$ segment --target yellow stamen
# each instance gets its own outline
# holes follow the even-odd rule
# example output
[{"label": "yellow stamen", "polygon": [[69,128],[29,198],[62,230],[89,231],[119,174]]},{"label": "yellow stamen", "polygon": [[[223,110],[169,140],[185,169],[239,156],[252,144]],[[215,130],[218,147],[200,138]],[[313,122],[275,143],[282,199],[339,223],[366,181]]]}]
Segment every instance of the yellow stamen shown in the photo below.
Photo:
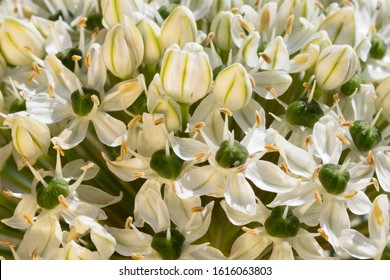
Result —
[{"label": "yellow stamen", "polygon": [[138,179],[144,177],[145,173],[144,175],[144,172],[134,172],[133,175],[135,179]]},{"label": "yellow stamen", "polygon": [[286,174],[290,173],[289,172],[287,165],[284,163],[282,163],[280,167],[282,171]]},{"label": "yellow stamen", "polygon": [[259,54],[264,61],[268,64],[271,64],[271,58],[266,54],[262,52],[260,53]]},{"label": "yellow stamen", "polygon": [[69,242],[76,239],[78,236],[79,235],[75,227],[71,228],[71,229],[68,235],[67,242]]},{"label": "yellow stamen", "polygon": [[11,247],[15,247],[16,245],[11,241],[0,241],[0,244],[3,245],[10,246]]},{"label": "yellow stamen", "polygon": [[256,235],[258,235],[258,231],[254,229],[253,229],[243,226],[242,229],[243,231],[250,234],[258,236]]},{"label": "yellow stamen", "polygon": [[78,55],[73,55],[72,57],[72,61],[78,61],[82,59],[82,57]]},{"label": "yellow stamen", "polygon": [[247,35],[245,33],[241,33],[239,34],[240,38],[245,39],[247,38]]},{"label": "yellow stamen", "polygon": [[337,139],[338,139],[343,143],[347,145],[351,144],[350,143],[346,138],[346,137],[340,134],[336,133],[335,135]]},{"label": "yellow stamen", "polygon": [[312,135],[308,135],[310,136],[307,136],[304,142],[304,147],[307,148],[308,148],[312,141]]},{"label": "yellow stamen", "polygon": [[375,25],[375,23],[371,23],[369,30],[369,31],[371,35],[375,35],[377,31]]},{"label": "yellow stamen", "polygon": [[34,221],[30,214],[26,213],[25,214],[24,212],[23,217],[30,225],[34,224]]},{"label": "yellow stamen", "polygon": [[204,211],[206,209],[203,207],[198,206],[196,207],[191,208],[191,210],[193,213],[200,212]]},{"label": "yellow stamen", "polygon": [[266,88],[266,90],[270,92],[272,95],[272,96],[276,98],[277,96],[278,98],[278,95],[275,89],[274,88],[269,86],[269,87]]},{"label": "yellow stamen", "polygon": [[127,127],[131,127],[132,126],[136,123],[141,120],[142,117],[139,115],[137,115],[131,119],[127,126]]},{"label": "yellow stamen", "polygon": [[127,144],[126,146],[126,141],[124,140],[122,140],[121,147],[124,154],[125,155],[129,154],[128,153]]},{"label": "yellow stamen", "polygon": [[91,66],[91,54],[92,53],[88,52],[85,57],[85,63],[88,68]]},{"label": "yellow stamen", "polygon": [[35,72],[31,73],[27,80],[28,84],[31,84],[37,75],[37,74],[38,73]]},{"label": "yellow stamen", "polygon": [[54,149],[59,152],[61,156],[64,156],[64,152],[60,146],[56,145],[54,145],[53,148]]},{"label": "yellow stamen", "polygon": [[279,151],[279,148],[277,146],[266,144],[264,147],[265,149],[271,152],[275,152]]},{"label": "yellow stamen", "polygon": [[353,6],[352,2],[348,1],[350,0],[343,0],[342,3],[344,6],[354,7]]},{"label": "yellow stamen", "polygon": [[375,167],[375,159],[374,159],[372,151],[369,151],[367,157],[365,161],[365,164],[373,167],[374,165]]},{"label": "yellow stamen", "polygon": [[95,164],[92,162],[91,162],[86,165],[80,168],[81,170],[86,171],[91,168],[94,167]]},{"label": "yellow stamen", "polygon": [[239,8],[238,7],[234,7],[230,9],[230,12],[234,14],[238,13],[239,12]]},{"label": "yellow stamen", "polygon": [[255,88],[256,87],[256,83],[252,75],[249,74],[249,76],[248,74],[249,78],[252,88]]},{"label": "yellow stamen", "polygon": [[304,81],[303,86],[307,91],[311,92],[313,88],[309,83],[305,82]]},{"label": "yellow stamen", "polygon": [[315,5],[318,9],[323,10],[324,9],[324,5],[319,1],[317,1],[316,0]]},{"label": "yellow stamen", "polygon": [[373,214],[376,221],[378,225],[384,225],[386,221],[382,211],[379,206],[377,202],[373,204]]},{"label": "yellow stamen", "polygon": [[37,258],[37,256],[38,248],[35,248],[31,254],[30,259],[32,260],[36,260]]},{"label": "yellow stamen", "polygon": [[290,15],[287,20],[286,23],[285,28],[285,32],[288,36],[289,35],[292,33],[292,29],[294,20],[294,15]]},{"label": "yellow stamen", "polygon": [[98,106],[100,105],[100,101],[98,97],[96,95],[92,95],[91,98],[92,102]]},{"label": "yellow stamen", "polygon": [[261,117],[259,113],[258,112],[257,110],[255,113],[255,117],[256,125],[257,127],[261,127],[262,123]]},{"label": "yellow stamen", "polygon": [[322,228],[320,228],[316,231],[321,235],[321,237],[327,241],[329,240],[329,237],[328,236]]},{"label": "yellow stamen", "polygon": [[172,181],[171,184],[171,188],[174,193],[177,194],[176,188],[176,184],[175,181]]},{"label": "yellow stamen", "polygon": [[31,53],[35,52],[34,51],[34,49],[32,47],[28,46],[24,46],[23,49],[28,52]]},{"label": "yellow stamen", "polygon": [[133,218],[130,216],[126,219],[125,226],[125,230],[129,230],[130,229],[133,222]]},{"label": "yellow stamen", "polygon": [[250,33],[252,33],[254,31],[254,27],[248,22],[242,18],[240,16],[239,21],[240,25],[247,31]]},{"label": "yellow stamen", "polygon": [[205,127],[205,123],[204,122],[200,122],[196,124],[192,127],[191,131],[192,130],[194,132],[198,131]]},{"label": "yellow stamen", "polygon": [[372,179],[373,185],[376,191],[379,192],[380,191],[379,184],[378,180],[377,179],[373,177]]},{"label": "yellow stamen", "polygon": [[358,192],[359,191],[357,191],[354,191],[347,193],[342,196],[347,199],[354,197]]},{"label": "yellow stamen", "polygon": [[35,60],[32,64],[33,69],[36,74],[40,74],[41,72],[38,64]]},{"label": "yellow stamen", "polygon": [[320,165],[316,167],[312,174],[312,179],[313,181],[317,179],[318,177],[319,171],[322,167],[322,165]]},{"label": "yellow stamen", "polygon": [[66,199],[63,195],[59,195],[58,198],[58,200],[65,209],[68,209],[69,207],[69,205]]},{"label": "yellow stamen", "polygon": [[203,158],[205,155],[205,153],[201,152],[199,153],[198,153],[194,155],[195,159],[195,160],[199,160]]},{"label": "yellow stamen", "polygon": [[132,253],[131,258],[134,260],[144,260],[144,256],[143,256],[140,254],[136,253]]},{"label": "yellow stamen", "polygon": [[81,27],[85,27],[86,25],[87,19],[88,21],[87,17],[84,17],[80,18],[76,24],[76,26]]},{"label": "yellow stamen", "polygon": [[345,127],[349,127],[353,125],[353,121],[343,121],[343,120],[340,116],[338,120],[339,125]]},{"label": "yellow stamen", "polygon": [[233,115],[232,111],[228,110],[230,109],[224,108],[220,108],[219,111],[225,114],[230,117]]},{"label": "yellow stamen", "polygon": [[239,166],[234,170],[238,173],[240,173],[246,170],[247,166],[245,165],[241,165]]},{"label": "yellow stamen", "polygon": [[118,158],[117,156],[115,160],[118,162],[122,161],[124,159],[120,156],[118,156]]},{"label": "yellow stamen", "polygon": [[209,45],[212,40],[214,39],[215,35],[215,33],[214,32],[210,32],[207,36],[206,40],[205,41],[206,45]]},{"label": "yellow stamen", "polygon": [[315,190],[314,192],[314,196],[317,203],[321,203],[322,202],[322,198],[320,192],[319,194],[318,190]]},{"label": "yellow stamen", "polygon": [[2,193],[3,191],[3,194],[7,196],[11,197],[15,194],[13,192],[6,188],[3,188]]},{"label": "yellow stamen", "polygon": [[55,96],[55,92],[52,84],[49,83],[48,86],[48,91],[51,98],[54,98]]},{"label": "yellow stamen", "polygon": [[154,121],[154,125],[157,126],[165,123],[165,119],[164,118],[160,118]]}]

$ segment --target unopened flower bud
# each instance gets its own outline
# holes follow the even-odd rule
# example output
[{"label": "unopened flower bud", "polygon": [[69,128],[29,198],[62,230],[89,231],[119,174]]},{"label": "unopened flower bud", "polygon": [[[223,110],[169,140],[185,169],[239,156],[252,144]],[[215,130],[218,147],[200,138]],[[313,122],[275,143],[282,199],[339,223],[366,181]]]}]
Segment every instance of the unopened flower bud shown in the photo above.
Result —
[{"label": "unopened flower bud", "polygon": [[179,6],[173,10],[171,14],[166,18],[161,27],[161,38],[162,44],[165,49],[169,48],[172,44],[176,44],[183,48],[186,43],[191,42],[195,42],[197,33],[197,29],[195,20],[193,14],[187,7],[183,6]]},{"label": "unopened flower bud", "polygon": [[252,93],[252,87],[250,79],[248,74],[245,68],[240,63],[235,63],[221,71],[216,78],[213,91],[216,100],[222,107],[235,111],[241,109],[247,105],[251,97]]},{"label": "unopened flower bud", "polygon": [[388,120],[390,120],[390,77],[388,77],[380,83],[376,89],[377,98],[376,99],[376,106],[377,110],[379,110],[383,107],[382,115]]},{"label": "unopened flower bud", "polygon": [[13,65],[27,65],[31,64],[33,60],[29,53],[30,51],[39,58],[43,57],[45,52],[44,49],[45,39],[34,26],[32,23],[13,18],[7,18],[2,21],[0,36],[1,37],[0,46],[3,55],[7,62]]},{"label": "unopened flower bud", "polygon": [[178,102],[182,103],[191,104],[204,97],[210,90],[212,78],[212,71],[207,54],[204,52],[203,47],[195,43],[189,43],[181,50],[178,45],[174,45],[167,49],[164,55],[161,68],[161,84],[168,95]]},{"label": "unopened flower bud", "polygon": [[213,40],[214,44],[220,49],[224,51],[228,51],[233,48],[234,44],[231,34],[231,29],[232,23],[234,16],[230,11],[222,11],[216,15],[211,24],[210,31],[216,34],[215,38]]},{"label": "unopened flower bud", "polygon": [[163,49],[161,39],[161,30],[159,26],[153,21],[145,17],[144,17],[136,25],[142,36],[144,44],[144,53],[143,62],[148,65],[157,64],[163,54]]},{"label": "unopened flower bud", "polygon": [[48,127],[44,124],[40,122],[24,116],[18,116],[13,118],[11,117],[7,118],[3,123],[11,128],[13,144],[16,149],[20,155],[26,158],[32,162],[37,159],[41,155],[46,153],[50,145],[50,131]]},{"label": "unopened flower bud", "polygon": [[324,90],[331,90],[336,88],[342,85],[353,77],[357,69],[359,61],[355,51],[348,45],[331,45],[322,50],[318,59],[315,69],[315,74],[318,86]]},{"label": "unopened flower bud", "polygon": [[107,33],[103,46],[103,56],[104,62],[109,71],[116,76],[122,79],[130,78],[142,62],[144,53],[144,45],[142,37],[135,25],[128,17],[125,17],[124,23],[119,24],[111,28]]},{"label": "unopened flower bud", "polygon": [[120,23],[123,23],[124,17],[126,15],[130,15],[132,12],[130,1],[126,0],[102,0],[101,3],[103,18],[105,25],[110,28]]}]

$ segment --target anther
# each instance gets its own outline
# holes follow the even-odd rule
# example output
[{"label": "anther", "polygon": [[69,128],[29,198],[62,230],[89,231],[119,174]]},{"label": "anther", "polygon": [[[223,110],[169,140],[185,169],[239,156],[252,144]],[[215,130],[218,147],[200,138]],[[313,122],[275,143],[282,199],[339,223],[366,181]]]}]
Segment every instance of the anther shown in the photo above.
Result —
[{"label": "anther", "polygon": [[82,59],[82,57],[78,55],[74,55],[70,58],[72,58],[72,61],[78,61]]},{"label": "anther", "polygon": [[372,179],[373,185],[376,191],[379,192],[380,191],[379,184],[378,180],[377,179],[373,177]]},{"label": "anther", "polygon": [[253,229],[243,226],[242,229],[243,231],[250,234],[258,236],[256,235],[258,235],[258,231],[254,229]]},{"label": "anther", "polygon": [[201,212],[205,210],[205,208],[203,207],[198,206],[196,207],[191,208],[191,211],[194,213]]},{"label": "anther", "polygon": [[55,96],[55,92],[52,84],[49,83],[48,86],[48,91],[51,98],[54,98]]},{"label": "anther", "polygon": [[144,177],[145,173],[144,175],[144,172],[143,172],[137,171],[139,172],[134,172],[133,175],[134,178],[137,179]]},{"label": "anther", "polygon": [[91,168],[94,167],[95,164],[92,162],[91,162],[86,165],[80,168],[81,170],[86,171]]},{"label": "anther", "polygon": [[314,196],[317,203],[321,203],[322,202],[322,198],[320,192],[319,194],[318,190],[315,190],[314,192]]},{"label": "anther", "polygon": [[197,160],[201,160],[205,155],[205,153],[201,152],[199,153],[198,153],[194,155],[196,161]]},{"label": "anther", "polygon": [[318,177],[319,171],[322,167],[322,165],[320,165],[316,167],[312,174],[312,180],[316,180]]},{"label": "anther", "polygon": [[305,140],[304,143],[304,147],[307,148],[308,148],[312,141],[312,135],[308,135]]},{"label": "anther", "polygon": [[154,125],[156,125],[157,126],[165,123],[165,119],[163,118],[159,118],[154,121]]},{"label": "anther", "polygon": [[79,235],[75,227],[71,228],[71,229],[68,235],[67,242],[69,242],[76,239],[78,236]]},{"label": "anther", "polygon": [[329,237],[328,236],[322,228],[319,228],[317,231],[321,236],[324,240],[328,241],[329,239]]},{"label": "anther", "polygon": [[100,101],[98,97],[97,96],[93,94],[92,96],[91,94],[91,99],[94,104],[98,106],[100,105]]},{"label": "anther", "polygon": [[240,38],[245,39],[247,38],[247,35],[245,33],[241,33],[239,34]]},{"label": "anther", "polygon": [[264,147],[265,149],[271,152],[278,152],[279,150],[280,149],[276,146],[268,144],[267,143]]},{"label": "anther", "polygon": [[276,98],[277,96],[278,98],[278,95],[275,89],[274,88],[269,86],[269,87],[266,88],[266,90],[270,92],[272,95],[272,96]]},{"label": "anther", "polygon": [[239,8],[238,7],[234,7],[230,9],[230,12],[234,14],[238,13],[239,12]]},{"label": "anther", "polygon": [[15,194],[14,193],[8,189],[6,188],[5,187],[2,191],[4,195],[11,197]]},{"label": "anther", "polygon": [[287,20],[286,23],[285,28],[285,32],[288,36],[289,35],[292,33],[292,29],[294,20],[294,15],[290,15]]},{"label": "anther", "polygon": [[207,36],[206,40],[205,41],[205,42],[208,46],[214,38],[215,37],[215,33],[214,32],[210,32]]},{"label": "anther", "polygon": [[31,84],[37,75],[37,74],[38,73],[35,72],[31,73],[27,80],[28,84]]},{"label": "anther", "polygon": [[194,132],[198,131],[205,127],[205,123],[204,122],[200,122],[196,124],[192,127],[191,131],[192,130]]},{"label": "anther", "polygon": [[246,170],[247,166],[245,164],[243,165],[238,166],[235,170],[237,173],[240,173]]},{"label": "anther", "polygon": [[373,156],[372,151],[369,151],[367,157],[365,161],[365,164],[373,167],[374,165],[375,167],[375,160]]},{"label": "anther", "polygon": [[91,66],[91,54],[92,53],[88,52],[85,57],[85,63],[88,68]]},{"label": "anther", "polygon": [[309,83],[305,82],[304,81],[303,86],[307,91],[311,92],[313,88]]},{"label": "anther", "polygon": [[176,185],[175,181],[172,181],[171,184],[171,188],[174,193],[177,194]]},{"label": "anther", "polygon": [[137,115],[131,119],[127,126],[127,127],[131,127],[132,126],[136,123],[141,120],[142,117],[139,115]]},{"label": "anther", "polygon": [[252,88],[255,88],[256,87],[256,83],[252,75],[249,74],[249,76],[248,74],[249,78]]},{"label": "anther", "polygon": [[9,247],[14,247],[17,245],[15,244],[11,241],[0,241],[0,244],[2,245],[11,246]]},{"label": "anther", "polygon": [[343,0],[342,3],[344,6],[354,7],[353,6],[352,2],[348,1],[350,0]]},{"label": "anther", "polygon": [[131,256],[132,259],[135,260],[144,260],[144,256],[143,256],[140,254],[136,253],[132,253]]},{"label": "anther", "polygon": [[133,222],[133,218],[130,216],[126,219],[125,224],[125,230],[130,230],[131,226]]},{"label": "anther", "polygon": [[128,154],[127,144],[126,146],[126,141],[124,140],[122,140],[121,145],[122,150],[125,156],[126,155]]},{"label": "anther", "polygon": [[38,64],[35,60],[32,64],[33,69],[36,74],[40,74],[41,72]]},{"label": "anther", "polygon": [[35,248],[31,254],[30,259],[32,260],[36,260],[37,258],[37,256],[38,248]]},{"label": "anther", "polygon": [[369,31],[371,35],[375,35],[377,31],[375,25],[375,23],[371,23],[369,30]]},{"label": "anther", "polygon": [[81,27],[85,27],[86,25],[87,19],[88,21],[87,17],[84,17],[80,18],[76,24],[76,26]]},{"label": "anther", "polygon": [[339,117],[338,121],[339,125],[345,127],[349,127],[353,125],[353,121],[343,121],[342,117]]},{"label": "anther", "polygon": [[115,160],[118,162],[122,161],[124,159],[120,156],[118,156],[118,158],[117,156]]},{"label": "anther", "polygon": [[248,22],[242,18],[241,17],[238,19],[240,24],[244,29],[250,33],[254,31],[254,29],[252,25]]},{"label": "anther", "polygon": [[257,127],[261,127],[262,123],[261,117],[259,113],[258,112],[257,110],[255,113],[255,117],[256,125]]},{"label": "anther", "polygon": [[59,152],[61,156],[64,156],[64,152],[60,146],[56,145],[54,145],[53,148],[54,149],[58,152]]},{"label": "anther", "polygon": [[69,205],[66,199],[63,195],[59,195],[58,198],[58,200],[65,209],[68,209],[69,207]]},{"label": "anther", "polygon": [[32,47],[28,46],[24,46],[23,49],[28,52],[31,53],[35,52],[34,51],[34,49]]},{"label": "anther", "polygon": [[34,220],[32,218],[30,214],[26,213],[25,214],[24,212],[23,217],[30,225],[34,224]]},{"label": "anther", "polygon": [[340,134],[336,133],[335,135],[337,139],[338,139],[343,143],[347,145],[351,144],[350,143],[345,136],[344,136]]},{"label": "anther", "polygon": [[228,110],[230,109],[224,108],[220,108],[219,111],[230,117],[233,115],[232,111]]},{"label": "anther", "polygon": [[359,191],[357,191],[354,191],[347,193],[342,196],[347,199],[354,197],[358,192]]},{"label": "anther", "polygon": [[271,64],[271,58],[266,54],[262,52],[260,53],[259,54],[264,61],[268,64]]},{"label": "anther", "polygon": [[282,163],[280,167],[282,171],[286,174],[290,173],[289,172],[287,165],[284,163]]},{"label": "anther", "polygon": [[323,10],[324,9],[324,5],[319,1],[317,1],[316,0],[315,5],[318,9]]}]

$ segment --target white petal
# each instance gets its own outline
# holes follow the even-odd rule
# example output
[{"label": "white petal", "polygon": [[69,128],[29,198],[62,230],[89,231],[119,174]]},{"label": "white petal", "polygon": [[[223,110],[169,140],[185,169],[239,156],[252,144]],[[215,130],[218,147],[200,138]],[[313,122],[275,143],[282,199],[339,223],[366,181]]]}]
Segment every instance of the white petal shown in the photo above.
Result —
[{"label": "white petal", "polygon": [[269,57],[271,61],[270,64],[269,64],[264,61],[262,65],[262,69],[267,70],[287,70],[288,68],[289,54],[286,46],[282,37],[278,35],[275,39],[270,42],[270,43],[264,51],[265,54]]},{"label": "white petal", "polygon": [[180,259],[185,260],[225,260],[226,258],[222,253],[222,252],[215,248],[209,246],[199,245],[190,245],[182,249],[183,250]]},{"label": "white petal", "polygon": [[39,207],[36,201],[36,195],[23,195],[23,199],[19,202],[15,209],[13,216],[9,218],[3,219],[0,221],[7,225],[13,228],[22,229],[27,229],[30,225],[27,221],[23,216],[27,214],[32,217],[35,217],[35,213]]},{"label": "white petal", "polygon": [[74,241],[72,239],[72,241],[65,244],[61,255],[61,252],[60,255],[62,257],[57,257],[54,259],[77,260],[100,260],[102,259],[98,252],[93,252],[86,248],[81,246]]},{"label": "white petal", "polygon": [[0,171],[2,171],[6,162],[11,154],[12,152],[12,143],[9,143],[0,148]]},{"label": "white petal", "polygon": [[376,168],[376,172],[378,180],[382,189],[387,192],[390,192],[390,155],[386,154],[382,152],[377,152],[375,157],[376,161],[377,161],[375,166]]},{"label": "white petal", "polygon": [[92,228],[91,233],[90,232],[91,239],[95,246],[96,246],[97,250],[104,260],[105,259],[109,259],[110,256],[114,253],[116,245],[116,241],[114,237],[110,234],[107,232],[105,228],[99,225]]},{"label": "white petal", "polygon": [[[81,168],[92,162],[86,162],[82,159],[78,159],[70,162],[65,165],[62,169],[62,173],[64,177],[64,178],[68,178],[76,180],[77,178],[81,177],[84,172]],[[94,178],[96,176],[100,169],[97,165],[94,165],[86,171],[84,178],[84,180],[90,180]]]},{"label": "white petal", "polygon": [[368,214],[372,206],[372,204],[367,196],[364,192],[360,191],[358,191],[358,193],[351,198],[347,198],[346,201],[348,206],[351,211],[352,212],[357,215],[361,215]]},{"label": "white petal", "polygon": [[104,211],[98,207],[88,203],[80,201],[74,200],[72,200],[68,202],[69,206],[69,207],[63,211],[61,212],[62,216],[66,222],[71,223],[74,218],[81,215],[81,216],[85,216],[94,219],[99,220],[103,220],[107,219],[107,217]]},{"label": "white petal", "polygon": [[265,116],[265,112],[261,105],[253,99],[250,99],[249,104],[248,102],[247,106],[240,110],[236,111],[233,112],[233,117],[234,119],[242,130],[246,133],[251,129],[256,122],[256,112],[260,115],[261,123],[259,129],[264,131],[266,122]]},{"label": "white petal", "polygon": [[163,123],[156,125],[156,121],[162,118],[164,118],[164,114],[150,114],[144,113],[142,116],[143,123],[144,139],[145,143],[142,144],[149,146],[155,150],[161,149],[165,149],[166,142],[168,141],[168,135],[166,127]]},{"label": "white petal", "polygon": [[317,187],[315,183],[309,182],[303,182],[292,189],[285,189],[284,187],[285,192],[278,192],[275,198],[268,206],[273,207],[280,205],[299,206],[304,204],[308,205],[315,202],[315,197],[314,192]]},{"label": "white petal", "polygon": [[47,124],[54,123],[58,122],[74,115],[71,104],[69,101],[59,96],[53,97],[46,93],[39,93],[26,102],[26,107],[28,112],[31,117],[42,122]]},{"label": "white petal", "polygon": [[176,186],[179,197],[186,198],[196,196],[214,194],[218,194],[220,187],[224,184],[225,178],[224,174],[223,174],[216,169],[208,165],[207,166],[197,167],[187,172],[176,182]]},{"label": "white petal", "polygon": [[130,256],[135,253],[143,255],[150,254],[152,250],[151,245],[152,240],[152,236],[143,233],[138,231],[132,230],[119,229],[111,227],[106,227],[107,231],[115,238],[116,242],[116,246],[115,250],[121,255],[126,256]]},{"label": "white petal", "polygon": [[97,112],[95,116],[94,116],[92,120],[98,137],[102,143],[107,145],[113,147],[121,145],[124,138],[126,134],[126,126],[123,122],[116,119],[104,112]]},{"label": "white petal", "polygon": [[205,127],[201,130],[203,138],[204,138],[207,144],[208,144],[211,148],[213,144],[217,150],[219,146],[222,141],[226,139],[223,138],[224,132],[224,121],[219,110],[215,110],[214,112],[210,113],[205,123]]},{"label": "white petal", "polygon": [[79,198],[85,202],[96,206],[100,208],[103,208],[110,205],[114,204],[118,202],[122,199],[123,195],[122,191],[118,196],[113,196],[97,188],[87,185],[80,185],[77,189],[77,194]]},{"label": "white petal", "polygon": [[209,149],[207,145],[194,139],[190,138],[183,138],[175,137],[172,132],[169,136],[169,139],[171,143],[172,148],[177,156],[186,161],[197,160],[199,160],[198,156],[202,154],[204,155],[201,158],[202,161],[206,160],[208,155],[209,155]]},{"label": "white petal", "polygon": [[87,132],[89,121],[88,119],[84,118],[77,118],[72,121],[71,121],[70,125],[61,132],[60,135],[52,138],[52,143],[59,146],[63,149],[65,150],[70,149],[76,146],[81,142],[83,141]]},{"label": "white petal", "polygon": [[227,179],[225,187],[225,198],[228,205],[234,209],[248,214],[253,216],[256,212],[256,204],[255,195],[253,190],[251,186],[247,181],[242,173],[235,174],[233,173],[227,175]]},{"label": "white petal", "polygon": [[356,258],[363,259],[374,258],[378,253],[378,249],[376,246],[375,242],[369,239],[359,232],[351,229],[348,229],[343,231],[340,237],[340,243],[342,247],[347,253]]},{"label": "white petal", "polygon": [[298,236],[292,238],[292,244],[293,248],[297,251],[298,255],[304,259],[310,260],[315,259],[324,259],[325,255],[324,251],[323,250],[316,240],[310,233],[305,230],[301,228],[300,230],[299,228]]},{"label": "white petal", "polygon": [[270,260],[294,260],[294,258],[291,245],[287,242],[285,241],[282,241],[278,242],[274,242],[272,253],[270,257]]},{"label": "white petal", "polygon": [[245,233],[235,240],[232,246],[231,252],[230,259],[239,260],[249,260],[254,259],[264,251],[272,241],[271,240],[260,235],[256,235],[249,233]]},{"label": "white petal", "polygon": [[107,165],[111,172],[112,172],[121,179],[127,182],[132,181],[138,178],[137,174],[144,174],[146,175],[152,173],[148,163],[138,158],[133,158],[125,160],[116,161],[110,161],[106,155],[103,152],[102,155]]},{"label": "white petal", "polygon": [[[252,75],[255,81],[256,85],[254,89],[253,89],[257,94],[266,99],[275,99],[275,97],[278,97],[284,93],[288,89],[292,82],[292,78],[287,72],[281,71],[265,71],[261,72],[258,72]],[[277,96],[275,96],[267,89],[273,88],[277,94]]]},{"label": "white petal", "polygon": [[[214,205],[214,201],[213,201],[211,202],[205,206],[204,210],[201,212],[194,213],[195,217],[192,224],[188,225],[188,223],[184,229],[185,231],[185,237],[186,242],[191,243],[197,240],[203,236],[208,230],[210,225],[213,207]],[[183,225],[183,220],[182,223]]]},{"label": "white petal", "polygon": [[205,122],[205,121],[209,115],[213,115],[212,114],[216,109],[220,107],[216,101],[213,94],[210,94],[206,96],[196,108],[192,116],[190,117],[189,122],[190,123],[194,125],[200,122]]},{"label": "white petal", "polygon": [[375,199],[373,203],[373,207],[369,215],[368,226],[371,239],[376,240],[382,240],[387,243],[387,239],[389,232],[389,203],[387,195],[382,194]]},{"label": "white petal", "polygon": [[255,221],[259,222],[263,224],[270,214],[270,210],[264,206],[260,200],[257,200],[256,208],[256,212],[255,215],[249,215],[243,212],[235,210],[227,204],[225,200],[224,200],[220,203],[228,218],[231,223],[238,226],[242,226]]},{"label": "white petal", "polygon": [[253,182],[260,189],[272,192],[281,193],[288,192],[299,186],[300,180],[294,178],[289,176],[285,173],[276,165],[272,163],[267,161],[260,160],[253,164],[252,164],[246,169],[245,176]]}]

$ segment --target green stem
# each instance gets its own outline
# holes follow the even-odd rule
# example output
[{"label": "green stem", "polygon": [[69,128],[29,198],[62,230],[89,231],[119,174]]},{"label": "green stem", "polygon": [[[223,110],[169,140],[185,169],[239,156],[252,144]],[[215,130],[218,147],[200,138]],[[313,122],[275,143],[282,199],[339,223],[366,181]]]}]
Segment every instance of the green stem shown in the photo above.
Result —
[{"label": "green stem", "polygon": [[182,122],[182,132],[184,133],[187,127],[188,122],[189,118],[189,104],[185,103],[179,103],[180,108],[181,112]]}]

